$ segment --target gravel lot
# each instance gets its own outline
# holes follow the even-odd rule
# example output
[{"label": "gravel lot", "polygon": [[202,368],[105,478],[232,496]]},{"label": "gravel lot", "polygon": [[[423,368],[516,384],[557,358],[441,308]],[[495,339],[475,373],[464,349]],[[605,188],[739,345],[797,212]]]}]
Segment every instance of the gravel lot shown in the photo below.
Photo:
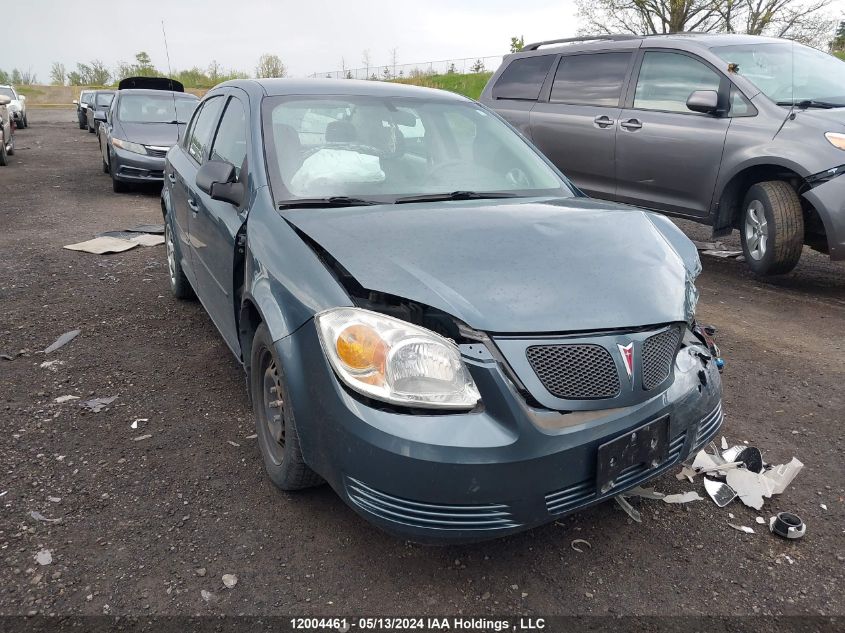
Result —
[{"label": "gravel lot", "polygon": [[[31,110],[31,128],[17,132],[18,152],[0,173],[0,353],[22,355],[0,363],[0,523],[0,614],[255,614],[260,615],[551,614],[845,614],[845,333],[845,267],[808,251],[796,271],[772,282],[753,279],[740,262],[705,259],[698,319],[715,325],[727,364],[724,381],[727,438],[757,445],[772,464],[799,457],[806,466],[786,493],[767,501],[762,517],[787,509],[801,515],[810,527],[804,540],[786,543],[755,524],[755,512],[737,503],[720,510],[708,500],[680,506],[635,499],[644,517],[635,525],[614,503],[606,503],[529,533],[474,546],[432,548],[406,544],[380,532],[355,515],[327,487],[298,494],[277,493],[264,476],[241,370],[198,303],[180,303],[169,295],[164,247],[141,247],[123,254],[95,256],[60,248],[106,230],[162,221],[157,191],[115,195],[100,168],[96,137],[76,127],[71,110]],[[63,395],[118,397],[100,413],[85,412],[76,402],[54,403]],[[82,336],[47,358],[40,352],[63,333],[80,327]],[[676,492],[691,489],[668,474],[654,484],[661,490]],[[758,533],[745,535],[727,526],[729,512]],[[34,558],[43,547],[52,551],[52,563],[41,567]],[[684,225],[692,237],[707,239],[706,228]],[[44,524],[29,517],[32,510],[62,522]],[[576,537],[592,544],[581,554],[569,546]],[[222,575],[236,574],[237,585],[226,589]],[[39,367],[46,360],[59,360],[51,369]]]}]

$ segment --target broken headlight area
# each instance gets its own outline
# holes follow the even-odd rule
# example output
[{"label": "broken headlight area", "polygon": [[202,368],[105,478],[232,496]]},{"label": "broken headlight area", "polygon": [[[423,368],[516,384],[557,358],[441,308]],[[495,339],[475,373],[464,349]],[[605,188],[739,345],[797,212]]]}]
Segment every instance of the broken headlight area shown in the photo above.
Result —
[{"label": "broken headlight area", "polygon": [[144,145],[113,137],[111,140],[113,146],[124,150],[133,153],[146,155],[148,153]]},{"label": "broken headlight area", "polygon": [[359,308],[337,308],[324,311],[315,317],[319,338],[325,354],[339,379],[349,388],[368,397],[391,404],[420,408],[463,410],[473,409],[480,399],[479,391],[461,358],[461,354],[454,342],[428,329],[382,314]]}]

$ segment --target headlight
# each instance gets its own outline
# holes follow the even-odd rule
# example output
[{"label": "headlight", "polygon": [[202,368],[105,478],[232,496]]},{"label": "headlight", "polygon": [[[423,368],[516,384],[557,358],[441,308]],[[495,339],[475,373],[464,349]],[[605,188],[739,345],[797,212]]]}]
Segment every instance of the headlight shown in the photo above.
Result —
[{"label": "headlight", "polygon": [[841,150],[845,150],[845,134],[841,133],[833,132],[826,132],[825,135],[826,139],[834,146]]},{"label": "headlight", "polygon": [[431,331],[385,315],[357,308],[337,308],[322,312],[315,317],[319,337],[324,351],[339,378],[350,388],[375,399],[395,404],[426,408],[472,409],[481,397],[461,358],[460,352],[453,342]]},{"label": "headlight", "polygon": [[133,153],[142,154],[147,154],[146,148],[141,144],[128,141],[117,138],[112,138],[111,141],[114,147],[117,147]]}]

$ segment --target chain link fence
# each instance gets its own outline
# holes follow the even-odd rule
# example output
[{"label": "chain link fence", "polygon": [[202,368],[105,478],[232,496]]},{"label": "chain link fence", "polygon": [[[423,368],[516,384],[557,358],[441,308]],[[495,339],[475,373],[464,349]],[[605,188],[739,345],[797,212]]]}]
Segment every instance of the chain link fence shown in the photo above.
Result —
[{"label": "chain link fence", "polygon": [[495,71],[502,62],[503,55],[493,56],[453,59],[415,63],[397,64],[344,69],[313,73],[308,77],[317,78],[387,80],[449,74],[464,74]]}]

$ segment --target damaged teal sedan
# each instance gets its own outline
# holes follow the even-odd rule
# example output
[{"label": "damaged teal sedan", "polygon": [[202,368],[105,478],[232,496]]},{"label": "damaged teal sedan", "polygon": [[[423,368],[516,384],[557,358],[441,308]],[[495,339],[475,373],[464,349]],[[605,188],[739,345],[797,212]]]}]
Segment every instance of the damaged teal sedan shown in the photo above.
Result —
[{"label": "damaged teal sedan", "polygon": [[386,531],[419,542],[462,542],[491,538],[531,528],[616,495],[657,476],[709,441],[723,421],[720,377],[708,338],[695,323],[699,261],[695,247],[669,220],[640,209],[587,198],[524,138],[483,105],[450,93],[383,82],[310,80],[237,80],[213,88],[199,105],[181,141],[168,152],[162,201],[171,287],[177,298],[198,297],[246,373],[264,465],[273,484],[286,491],[328,483],[356,512]]}]

